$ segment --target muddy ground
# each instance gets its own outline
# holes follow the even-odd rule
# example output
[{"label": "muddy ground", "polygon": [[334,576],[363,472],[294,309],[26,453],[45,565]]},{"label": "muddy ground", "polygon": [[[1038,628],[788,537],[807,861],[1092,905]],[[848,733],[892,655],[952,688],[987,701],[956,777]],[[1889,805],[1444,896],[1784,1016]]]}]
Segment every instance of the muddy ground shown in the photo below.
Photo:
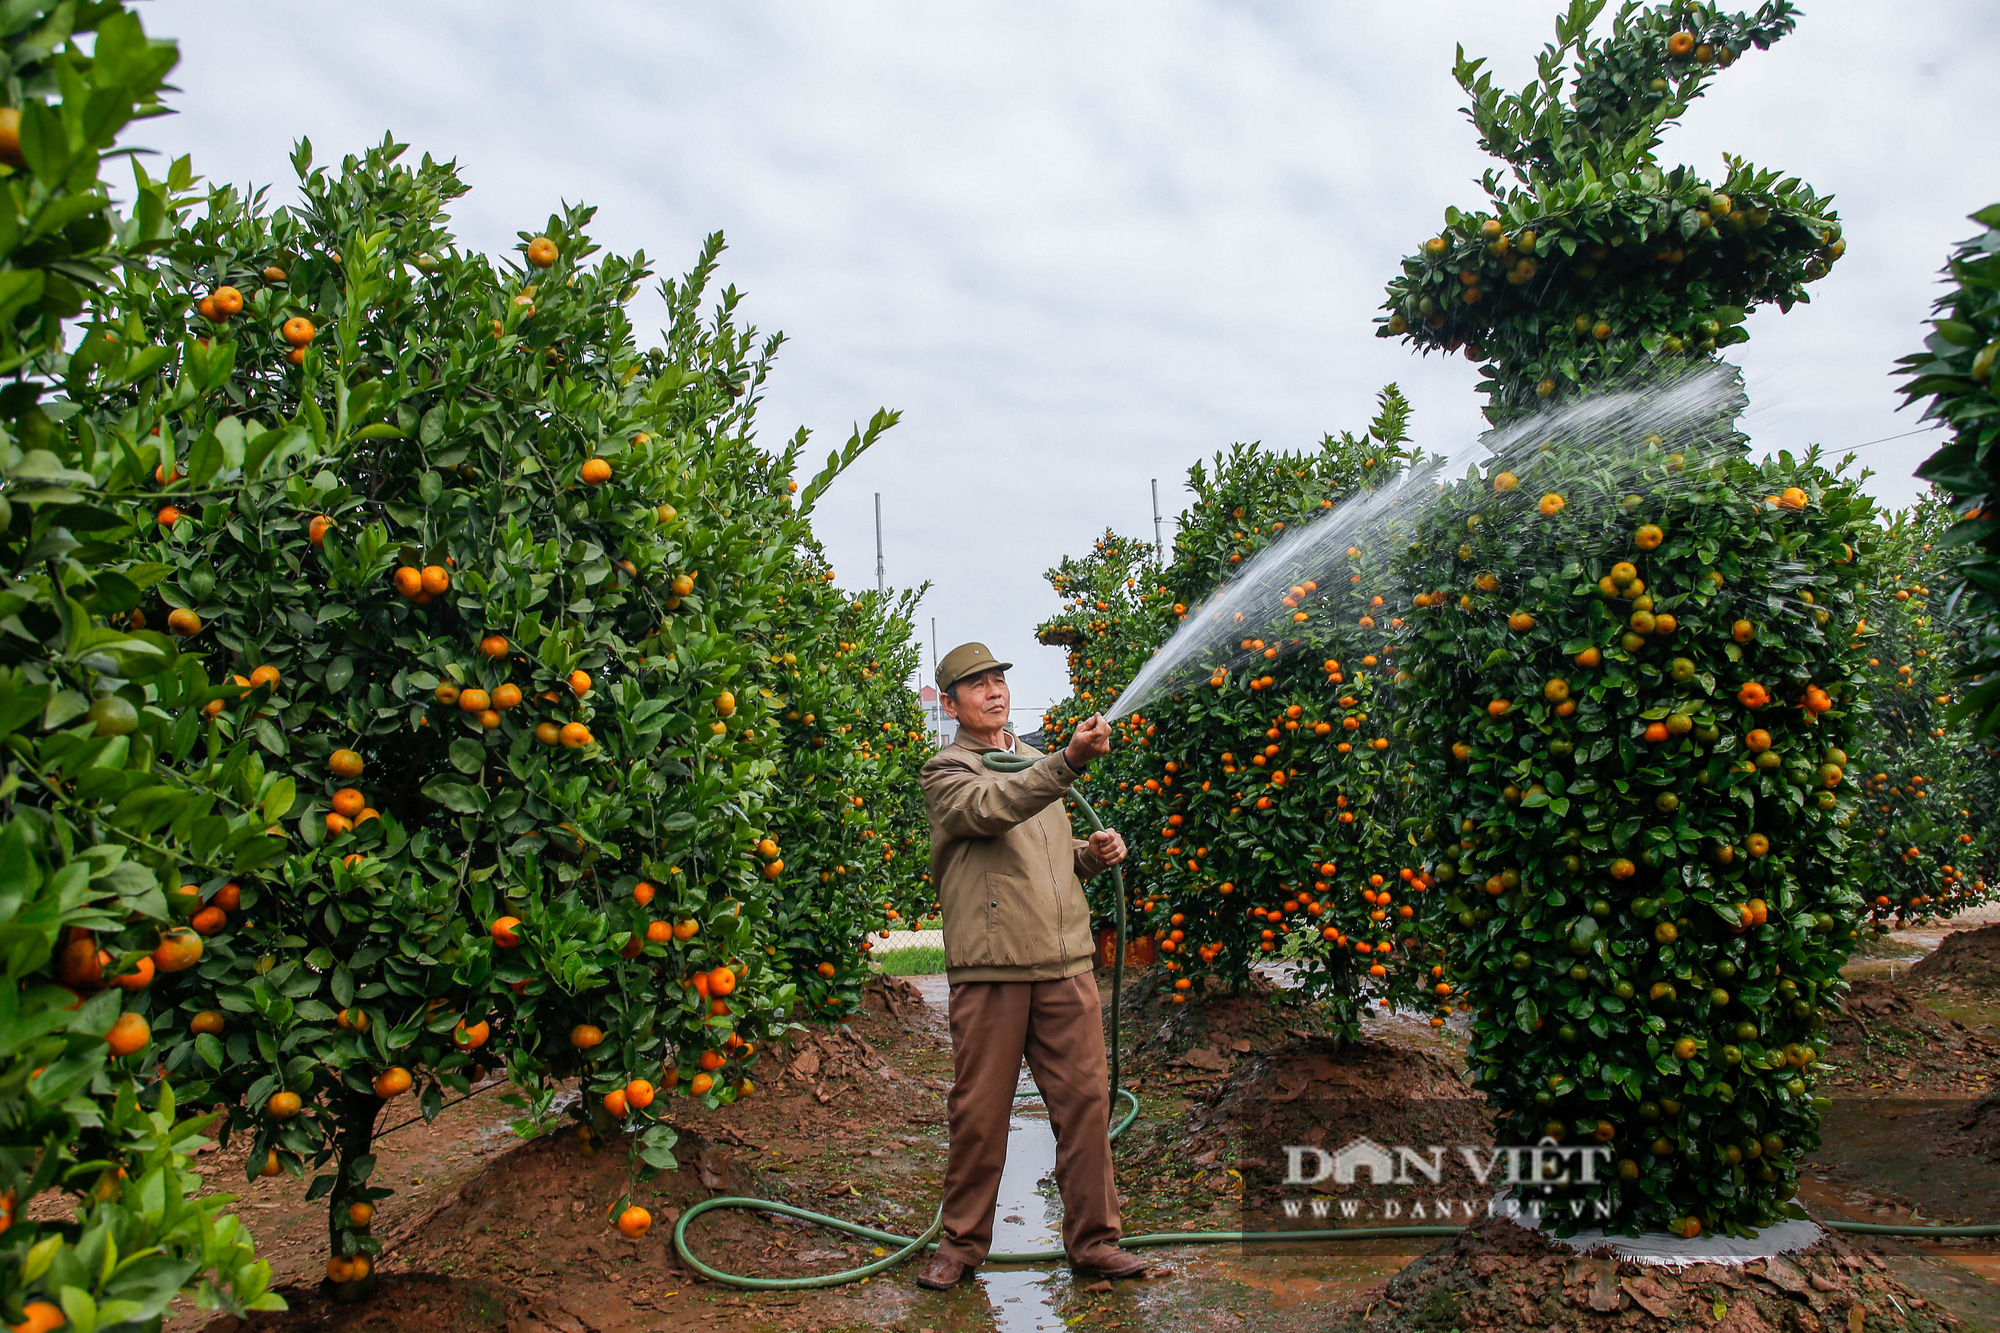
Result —
[{"label": "muddy ground", "polygon": [[[867,1009],[842,1029],[801,1034],[763,1067],[758,1094],[713,1115],[684,1115],[680,1169],[632,1191],[656,1218],[651,1235],[627,1241],[604,1216],[628,1182],[621,1145],[593,1151],[566,1134],[524,1143],[513,1136],[497,1087],[379,1141],[377,1179],[399,1190],[378,1216],[383,1291],[365,1307],[332,1307],[316,1295],[325,1256],[323,1217],[289,1178],[245,1184],[235,1153],[205,1156],[212,1183],[237,1195],[293,1311],[255,1319],[255,1329],[606,1333],[685,1328],[751,1333],[891,1328],[908,1333],[1086,1328],[1315,1331],[1332,1327],[1474,1329],[1537,1311],[1536,1327],[1692,1327],[1681,1310],[1655,1319],[1652,1294],[1558,1265],[1494,1291],[1438,1258],[1387,1286],[1431,1244],[1426,1241],[1149,1248],[1157,1276],[1105,1290],[1055,1265],[989,1267],[948,1294],[917,1289],[907,1268],[836,1289],[752,1293],[698,1278],[674,1257],[671,1227],[686,1207],[719,1193],[775,1198],[903,1234],[930,1224],[946,1157],[944,1103],[951,1067],[943,978],[885,979],[870,987]],[[1279,1003],[1266,985],[1231,1001],[1167,1005],[1151,969],[1127,979],[1124,1075],[1144,1109],[1116,1149],[1126,1235],[1241,1227],[1245,1203],[1239,1124],[1248,1116],[1277,1140],[1315,1104],[1359,1095],[1404,1099],[1412,1136],[1488,1132],[1464,1073],[1462,1037],[1416,1018],[1374,1017],[1361,1044],[1342,1051],[1325,1038],[1312,1010]],[[2000,1199],[2000,1031],[1979,1011],[2000,989],[1968,994],[1983,975],[1919,959],[1989,957],[1937,928],[1892,938],[1855,967],[1860,980],[1836,1029],[1835,1122],[1846,1139],[1816,1160],[1803,1197],[1821,1214],[1868,1220],[1993,1220]],[[1858,1308],[1868,1329],[1897,1326],[1887,1311],[2000,1331],[2000,1263],[1955,1244],[1881,1242],[1832,1251],[1823,1280],[1845,1283],[1813,1300],[1752,1282],[1756,1299],[1693,1283],[1674,1297],[1738,1311],[1720,1326],[1808,1328],[1800,1310],[1832,1330]],[[868,1261],[877,1245],[797,1222],[726,1210],[699,1217],[689,1229],[695,1253],[720,1266],[780,1278],[836,1271]],[[1053,1143],[1031,1100],[1018,1106],[995,1249],[1053,1247],[1059,1208],[1043,1172]],[[1464,1318],[1438,1323],[1431,1295],[1449,1271]],[[235,1333],[234,1321],[186,1314],[175,1333]]]}]

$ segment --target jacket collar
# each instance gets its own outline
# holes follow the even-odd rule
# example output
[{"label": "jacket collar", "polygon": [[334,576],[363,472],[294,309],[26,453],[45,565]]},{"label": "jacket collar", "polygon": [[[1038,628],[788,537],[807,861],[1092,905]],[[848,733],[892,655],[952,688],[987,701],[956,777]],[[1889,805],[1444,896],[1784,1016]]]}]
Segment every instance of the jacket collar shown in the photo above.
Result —
[{"label": "jacket collar", "polygon": [[[964,730],[960,729],[954,739],[953,746],[978,754],[1000,750],[1000,747],[978,742],[969,736]],[[1028,757],[1041,757],[1042,753],[1010,731],[1014,741],[1013,752]]]}]

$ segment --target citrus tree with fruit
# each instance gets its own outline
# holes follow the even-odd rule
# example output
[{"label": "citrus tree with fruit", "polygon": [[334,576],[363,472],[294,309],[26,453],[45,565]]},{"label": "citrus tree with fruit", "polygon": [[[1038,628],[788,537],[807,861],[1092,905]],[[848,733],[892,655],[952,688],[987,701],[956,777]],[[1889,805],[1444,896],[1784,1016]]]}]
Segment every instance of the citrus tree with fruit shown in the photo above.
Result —
[{"label": "citrus tree with fruit", "polygon": [[[1390,285],[1385,329],[1428,348],[1466,344],[1489,356],[1490,465],[1442,487],[1397,563],[1409,595],[1407,675],[1396,704],[1418,737],[1436,876],[1450,891],[1449,971],[1477,1005],[1468,1057],[1507,1142],[1604,1149],[1606,1169],[1569,1196],[1606,1229],[1743,1232],[1795,1212],[1796,1159],[1818,1143],[1812,1077],[1860,899],[1847,882],[1855,804],[1846,750],[1862,704],[1854,639],[1873,510],[1853,480],[1785,455],[1755,463],[1732,423],[1743,404],[1739,378],[1713,354],[1743,336],[1741,313],[1760,300],[1789,306],[1838,253],[1838,224],[1811,190],[1731,158],[1721,185],[1654,160],[1660,130],[1735,56],[1784,35],[1794,18],[1781,0],[1748,17],[1690,5],[1620,8],[1607,37],[1588,36],[1601,4],[1573,4],[1523,94],[1499,94],[1472,61],[1459,64],[1483,144],[1511,169],[1514,185],[1489,174],[1486,209],[1456,214]],[[1605,396],[1530,416],[1583,390]]]},{"label": "citrus tree with fruit", "polygon": [[1954,249],[1945,269],[1946,290],[1937,300],[1923,350],[1900,360],[1907,401],[1926,403],[1924,419],[1938,421],[1952,436],[1916,473],[1947,492],[1957,519],[1941,539],[1953,557],[1939,588],[1963,609],[1968,640],[1963,671],[1969,681],[1956,714],[1971,719],[1976,732],[1985,737],[2000,729],[2000,507],[2000,449],[2000,413],[1995,412],[1996,359],[2000,359],[2000,203],[1971,216],[1981,229]]},{"label": "citrus tree with fruit", "polygon": [[920,664],[912,620],[921,589],[887,597],[874,593],[848,594],[833,586],[831,570],[816,553],[791,580],[769,652],[780,674],[777,768],[768,820],[784,839],[769,849],[782,856],[788,890],[773,903],[772,937],[794,976],[807,1015],[827,1022],[857,1012],[875,934],[905,928],[928,912],[935,900],[926,872],[928,827],[917,778],[930,753],[921,706],[907,683]]},{"label": "citrus tree with fruit", "polygon": [[1875,927],[1951,916],[1986,901],[1996,876],[1993,841],[1984,812],[1993,809],[1998,774],[1992,755],[1954,711],[1960,673],[1973,647],[1961,609],[1942,593],[1954,556],[1940,541],[1955,519],[1948,505],[1934,494],[1891,516],[1870,571],[1873,576],[1854,639],[1868,652],[1869,722],[1855,738],[1855,764],[1861,799],[1854,880]]},{"label": "citrus tree with fruit", "polygon": [[1791,0],[1769,0],[1753,15],[1731,14],[1709,4],[1620,5],[1606,37],[1592,41],[1589,29],[1606,8],[1605,0],[1573,0],[1556,24],[1556,42],[1537,55],[1537,77],[1518,95],[1497,88],[1482,59],[1459,58],[1454,71],[1482,148],[1505,164],[1483,177],[1488,201],[1477,209],[1447,208],[1443,230],[1423,242],[1390,283],[1377,336],[1405,338],[1425,351],[1460,352],[1478,364],[1495,419],[1675,363],[1700,363],[1748,336],[1744,316],[1760,303],[1790,309],[1845,251],[1831,205],[1801,181],[1727,156],[1724,179],[1711,183],[1688,167],[1664,168],[1653,155],[1662,135],[1740,56],[1781,39],[1797,21]]},{"label": "citrus tree with fruit", "polygon": [[1399,476],[1406,460],[1407,405],[1391,386],[1369,432],[1327,437],[1316,451],[1284,452],[1240,445],[1189,473],[1194,502],[1179,516],[1173,562],[1159,568],[1148,545],[1108,534],[1082,560],[1067,560],[1048,577],[1066,600],[1065,614],[1041,627],[1041,641],[1068,646],[1074,694],[1051,716],[1059,734],[1113,698],[1187,620],[1202,624],[1214,641],[1206,676],[1151,701],[1116,723],[1119,742],[1097,780],[1118,787],[1109,804],[1132,847],[1131,880],[1143,927],[1155,936],[1177,1000],[1200,997],[1215,985],[1239,991],[1257,962],[1289,962],[1297,997],[1323,1001],[1332,1031],[1354,1037],[1363,1003],[1447,1005],[1451,990],[1420,931],[1429,884],[1406,833],[1408,758],[1386,706],[1400,619],[1389,607],[1388,541],[1380,532],[1337,542],[1308,561],[1315,575],[1292,586],[1254,623],[1225,599],[1231,577],[1269,545],[1325,516],[1340,503]]},{"label": "citrus tree with fruit", "polygon": [[581,1078],[586,1142],[622,1127],[645,1170],[673,1166],[669,1094],[716,1106],[752,1090],[747,1070],[759,1045],[787,1022],[796,991],[770,936],[781,870],[769,819],[783,669],[763,646],[819,494],[894,418],[880,413],[801,491],[794,477],[804,437],[774,455],[753,444],[754,405],[777,342],[737,323],[733,288],[704,313],[719,236],[687,277],[661,285],[670,319],[663,347],[638,346],[625,307],[650,272],[643,255],[594,257],[587,207],[554,218],[501,259],[460,249],[443,210],[465,190],[450,164],[408,162],[388,140],[329,172],[296,151],[301,203],[281,210],[223,187],[180,210],[173,245],[105,297],[85,338],[168,349],[153,373],[77,397],[90,423],[139,422],[140,444],[110,459],[114,485],[142,492],[143,555],[163,572],[132,610],[236,687],[211,706],[197,749],[245,745],[289,799],[267,799],[287,843],[281,864],[210,888],[200,982],[161,1022],[167,1068],[243,1109],[252,1173],[322,1169],[310,1192],[328,1201],[336,1294],[364,1295],[374,1280],[372,1140],[387,1104],[407,1096],[426,1117],[501,1067],[527,1094],[523,1129],[547,1128],[558,1082]]},{"label": "citrus tree with fruit", "polygon": [[185,878],[259,867],[277,850],[265,829],[266,775],[243,746],[222,749],[175,773],[212,690],[203,668],[160,632],[131,629],[125,614],[166,570],[132,555],[126,491],[112,460],[138,443],[128,428],[92,429],[62,397],[61,382],[114,382],[143,369],[152,352],[122,347],[97,358],[71,341],[85,289],[165,242],[168,186],[140,179],[129,215],[115,212],[100,164],[132,119],[153,113],[177,53],[119,3],[19,7],[0,30],[10,82],[0,128],[0,354],[11,379],[0,399],[0,726],[6,742],[0,834],[0,1275],[0,1323],[38,1333],[64,1326],[158,1329],[177,1295],[206,1310],[283,1308],[226,1193],[195,1197],[203,1182],[188,1167],[213,1117],[182,1121],[176,1087],[161,1075],[157,1017],[202,955],[202,939],[172,914],[191,897]]}]

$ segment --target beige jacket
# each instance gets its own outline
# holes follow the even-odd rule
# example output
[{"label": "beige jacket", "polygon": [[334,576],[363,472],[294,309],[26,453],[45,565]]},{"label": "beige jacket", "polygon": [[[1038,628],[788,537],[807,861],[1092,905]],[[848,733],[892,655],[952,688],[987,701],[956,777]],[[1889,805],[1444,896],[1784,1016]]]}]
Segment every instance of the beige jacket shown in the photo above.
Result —
[{"label": "beige jacket", "polygon": [[1094,963],[1089,911],[1080,881],[1106,868],[1073,833],[1062,800],[1079,774],[1060,753],[1046,756],[1015,737],[1014,752],[1043,761],[1016,774],[988,771],[979,757],[997,747],[976,742],[961,732],[957,740],[925,763],[920,778],[930,824],[932,882],[942,911],[948,982],[1059,980],[1088,970]]}]

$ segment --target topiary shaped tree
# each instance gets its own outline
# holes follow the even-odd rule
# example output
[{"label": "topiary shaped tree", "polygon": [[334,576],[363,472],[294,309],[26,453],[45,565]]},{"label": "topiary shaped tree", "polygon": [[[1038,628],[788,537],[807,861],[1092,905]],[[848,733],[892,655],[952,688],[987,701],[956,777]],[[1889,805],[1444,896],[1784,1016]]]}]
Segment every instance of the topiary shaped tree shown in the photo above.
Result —
[{"label": "topiary shaped tree", "polygon": [[1397,706],[1426,743],[1417,747],[1436,877],[1451,887],[1451,975],[1478,1005],[1468,1056],[1506,1142],[1591,1150],[1600,1170],[1562,1182],[1561,1226],[1744,1232],[1794,1211],[1797,1155],[1818,1143],[1811,1065],[1825,1050],[1824,1021],[1861,905],[1847,878],[1855,805],[1845,746],[1856,711],[1861,570],[1877,530],[1857,482],[1787,456],[1752,464],[1733,421],[1743,405],[1740,377],[1714,354],[1744,336],[1743,314],[1758,301],[1789,306],[1840,252],[1837,222],[1811,189],[1735,160],[1718,186],[1654,161],[1660,131],[1737,55],[1791,30],[1791,5],[1775,0],[1750,17],[1690,4],[1621,7],[1602,41],[1587,35],[1602,3],[1573,3],[1521,95],[1498,94],[1475,60],[1458,64],[1483,144],[1513,167],[1513,187],[1488,174],[1489,211],[1457,214],[1391,284],[1384,334],[1487,358],[1490,466],[1442,486],[1402,557],[1411,651]]},{"label": "topiary shaped tree", "polygon": [[1696,362],[1748,336],[1742,321],[1760,303],[1789,309],[1845,250],[1831,202],[1800,181],[1726,156],[1726,178],[1711,185],[1687,167],[1663,168],[1653,154],[1667,128],[1744,52],[1765,48],[1792,30],[1797,17],[1790,0],[1769,0],[1751,17],[1703,4],[1622,5],[1600,41],[1588,35],[1606,0],[1574,0],[1556,25],[1557,40],[1537,56],[1537,78],[1518,93],[1505,93],[1461,47],[1454,75],[1472,101],[1466,109],[1484,148],[1509,167],[1484,173],[1487,208],[1445,211],[1445,228],[1402,262],[1403,272],[1391,281],[1377,334],[1484,362],[1487,415],[1495,422],[1608,381]]}]

